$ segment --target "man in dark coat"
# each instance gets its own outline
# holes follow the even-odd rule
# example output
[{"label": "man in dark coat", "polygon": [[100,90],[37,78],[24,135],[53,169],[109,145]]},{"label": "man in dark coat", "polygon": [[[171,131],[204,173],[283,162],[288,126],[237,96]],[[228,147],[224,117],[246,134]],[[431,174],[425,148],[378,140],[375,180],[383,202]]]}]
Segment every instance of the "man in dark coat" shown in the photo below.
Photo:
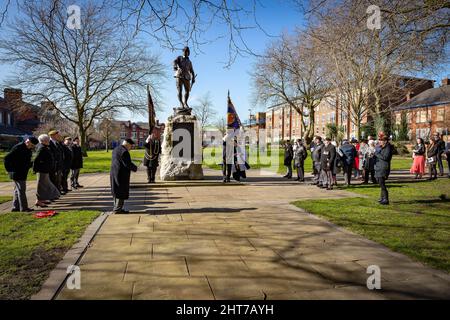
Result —
[{"label": "man in dark coat", "polygon": [[336,155],[336,150],[335,146],[331,142],[331,138],[326,138],[321,154],[320,163],[321,167],[322,181],[322,187],[328,190],[332,190],[333,180],[332,174],[333,172]]},{"label": "man in dark coat", "polygon": [[144,164],[147,168],[147,177],[149,183],[155,183],[156,172],[159,165],[159,156],[161,152],[161,148],[160,135],[158,128],[153,128],[152,132],[147,139],[144,145],[145,149]]},{"label": "man in dark coat", "polygon": [[70,177],[72,188],[76,189],[80,188],[84,187],[83,186],[79,184],[78,179],[79,179],[80,169],[83,168],[83,157],[82,150],[79,144],[80,142],[79,138],[75,137],[73,140],[72,147],[72,155],[73,155],[71,167],[72,171],[71,177]]},{"label": "man in dark coat", "polygon": [[113,212],[121,214],[129,212],[123,209],[125,200],[129,198],[130,177],[131,171],[136,172],[138,167],[132,163],[130,154],[129,152],[134,144],[134,141],[130,139],[126,139],[121,145],[116,147],[113,151],[112,155],[111,172],[110,170],[111,189],[114,200],[114,205]]},{"label": "man in dark coat", "polygon": [[320,186],[322,185],[322,181],[320,173],[321,171],[321,161],[320,163],[322,149],[324,145],[320,136],[316,136],[314,142],[314,148],[311,153],[314,171],[313,172],[314,176],[313,180],[313,184]]},{"label": "man in dark coat", "polygon": [[284,159],[284,166],[288,167],[287,168],[287,174],[282,177],[290,179],[292,178],[292,169],[293,151],[293,147],[290,141],[291,140],[286,140],[284,148],[285,148]]},{"label": "man in dark coat", "polygon": [[439,176],[443,176],[444,174],[443,157],[442,157],[445,151],[446,147],[446,145],[442,138],[442,137],[443,136],[436,132],[436,133],[434,136],[436,142],[437,148],[437,163],[439,170]]},{"label": "man in dark coat", "polygon": [[353,167],[357,153],[356,148],[351,144],[350,144],[348,140],[343,140],[342,146],[340,148],[343,155],[342,160],[343,169],[345,182],[346,186],[351,184],[351,179]]},{"label": "man in dark coat", "polygon": [[[50,173],[50,179],[51,181],[59,191],[62,191],[61,183],[62,181],[62,173],[64,165],[64,152],[62,144],[60,143],[61,137],[58,130],[53,130],[49,132],[50,142],[49,147],[53,157],[54,162],[53,165],[53,169]],[[65,194],[63,191],[61,194]]]},{"label": "man in dark coat", "polygon": [[388,205],[389,203],[388,191],[385,184],[390,172],[390,164],[392,157],[392,153],[393,153],[391,144],[389,142],[389,137],[384,136],[379,140],[380,146],[376,151],[374,155],[376,159],[375,162],[375,176],[377,179],[381,189],[381,195],[379,203],[383,205]]},{"label": "man in dark coat", "polygon": [[66,193],[70,191],[72,191],[68,189],[68,178],[72,164],[73,157],[73,153],[71,143],[72,145],[72,139],[69,137],[65,137],[63,147],[64,159],[63,164],[62,179],[61,181],[62,191]]},{"label": "man in dark coat", "polygon": [[26,194],[26,182],[29,169],[32,167],[32,151],[39,142],[35,137],[31,137],[14,146],[9,153],[5,156],[4,161],[5,168],[11,178],[14,182],[14,194],[13,207],[11,211],[29,212],[33,210],[28,207],[28,204]]}]

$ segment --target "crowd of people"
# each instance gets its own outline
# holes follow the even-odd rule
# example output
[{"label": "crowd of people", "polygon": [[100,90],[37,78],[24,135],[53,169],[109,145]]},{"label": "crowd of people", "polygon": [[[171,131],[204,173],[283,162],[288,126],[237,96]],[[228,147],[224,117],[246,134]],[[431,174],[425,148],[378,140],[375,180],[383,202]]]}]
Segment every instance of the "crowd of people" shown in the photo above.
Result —
[{"label": "crowd of people", "polygon": [[448,167],[448,175],[450,178],[450,143],[445,143],[442,136],[438,133],[436,133],[430,137],[430,141],[424,142],[423,138],[418,138],[412,152],[413,162],[410,172],[415,175],[415,179],[422,179],[428,166],[429,175],[428,180],[436,180],[438,175],[437,169],[439,169],[439,176],[444,176],[444,167],[443,160],[446,159]]},{"label": "crowd of people", "polygon": [[[342,172],[344,177],[345,185],[351,185],[352,178],[358,180],[363,184],[371,183],[380,185],[381,191],[380,204],[389,204],[388,192],[385,184],[390,174],[390,164],[393,153],[393,147],[385,135],[381,132],[377,141],[370,135],[367,140],[363,139],[359,141],[355,139],[348,140],[344,139],[340,145],[328,138],[324,139],[319,136],[315,137],[309,148],[311,153],[313,177],[313,184],[320,188],[332,190],[334,185],[337,185],[337,173]],[[447,160],[450,175],[450,143],[446,144],[442,137],[439,133],[435,133],[426,144],[422,138],[417,139],[413,152],[413,162],[410,172],[415,175],[415,179],[421,179],[424,175],[428,165],[429,180],[437,179],[437,167],[440,177],[444,175],[443,159]],[[284,164],[287,169],[286,173],[283,177],[289,179],[293,177],[292,163],[297,171],[296,181],[304,182],[304,163],[307,157],[307,147],[301,139],[297,139],[293,145],[288,139],[284,144]]]},{"label": "crowd of people", "polygon": [[[364,184],[369,184],[369,178],[372,183],[379,183],[381,190],[380,203],[385,205],[389,204],[389,197],[385,182],[389,175],[390,171],[390,163],[392,158],[393,150],[388,138],[384,134],[380,134],[377,142],[370,136],[365,140],[359,141],[355,139],[349,140],[344,139],[340,145],[335,141],[329,138],[322,139],[320,136],[316,136],[309,147],[312,160],[313,184],[320,188],[332,190],[333,186],[337,185],[337,173],[342,172],[344,176],[345,185],[350,185],[353,178],[358,179]],[[293,179],[293,172],[292,163],[296,170],[297,176],[296,181],[305,182],[304,163],[308,156],[307,147],[301,139],[297,139],[293,145],[288,139],[284,144],[284,164],[287,168],[287,172],[283,177],[289,179]]]},{"label": "crowd of people", "polygon": [[[26,184],[28,173],[31,168],[37,175],[36,201],[34,206],[43,208],[48,207],[48,205],[74,189],[83,188],[79,183],[79,178],[80,170],[83,166],[83,160],[79,137],[72,138],[68,136],[64,137],[57,130],[53,130],[46,134],[41,134],[38,138],[34,137],[29,137],[24,141],[14,146],[4,159],[5,168],[14,183],[14,194],[12,211],[28,212],[33,211],[28,205],[26,193]],[[32,162],[32,151],[36,148],[36,156]],[[69,178],[71,189],[68,183]]]}]

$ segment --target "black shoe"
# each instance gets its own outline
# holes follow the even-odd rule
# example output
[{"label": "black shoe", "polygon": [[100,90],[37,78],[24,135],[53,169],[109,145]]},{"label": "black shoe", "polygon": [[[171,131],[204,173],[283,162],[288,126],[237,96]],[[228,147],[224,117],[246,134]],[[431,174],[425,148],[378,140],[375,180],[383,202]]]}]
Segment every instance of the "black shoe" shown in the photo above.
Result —
[{"label": "black shoe", "polygon": [[127,214],[130,212],[127,210],[122,210],[118,211],[113,211],[114,214]]},{"label": "black shoe", "polygon": [[34,210],[30,208],[27,208],[21,211],[22,212],[33,212]]},{"label": "black shoe", "polygon": [[84,186],[77,184],[76,187],[79,188],[83,188]]},{"label": "black shoe", "polygon": [[20,210],[15,208],[11,209],[11,212],[20,212]]},{"label": "black shoe", "polygon": [[61,195],[65,195],[67,193],[65,191],[61,191],[60,193]]},{"label": "black shoe", "polygon": [[300,181],[300,178],[297,178],[293,181]]},{"label": "black shoe", "polygon": [[382,204],[380,205],[389,205],[389,201],[384,199],[378,203]]},{"label": "black shoe", "polygon": [[285,175],[281,177],[286,178],[288,177],[288,174]]},{"label": "black shoe", "polygon": [[227,177],[226,182],[231,182],[230,178],[228,178]]}]

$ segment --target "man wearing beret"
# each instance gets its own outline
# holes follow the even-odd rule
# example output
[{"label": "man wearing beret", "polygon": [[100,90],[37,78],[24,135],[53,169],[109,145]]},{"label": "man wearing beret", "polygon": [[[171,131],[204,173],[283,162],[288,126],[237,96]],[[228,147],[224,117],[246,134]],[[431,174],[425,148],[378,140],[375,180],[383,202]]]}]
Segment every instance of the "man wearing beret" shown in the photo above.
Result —
[{"label": "man wearing beret", "polygon": [[31,159],[32,157],[32,151],[39,142],[35,137],[29,137],[29,138],[13,147],[9,153],[5,156],[4,161],[5,168],[11,178],[14,182],[14,194],[13,207],[11,211],[29,212],[34,210],[29,209],[26,194],[26,183],[28,172],[32,165]]},{"label": "man wearing beret", "polygon": [[110,174],[111,186],[111,191],[114,198],[114,205],[113,212],[117,214],[125,214],[129,212],[123,208],[125,200],[129,198],[130,177],[131,171],[136,172],[138,167],[132,163],[129,151],[130,151],[135,143],[132,139],[125,139],[122,144],[118,146],[113,150]]}]

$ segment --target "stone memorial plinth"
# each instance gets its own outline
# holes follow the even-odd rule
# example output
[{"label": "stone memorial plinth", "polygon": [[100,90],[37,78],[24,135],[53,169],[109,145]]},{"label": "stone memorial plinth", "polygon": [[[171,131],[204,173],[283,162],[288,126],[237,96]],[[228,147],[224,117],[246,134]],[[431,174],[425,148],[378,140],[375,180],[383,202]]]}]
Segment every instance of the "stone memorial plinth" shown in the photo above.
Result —
[{"label": "stone memorial plinth", "polygon": [[199,125],[196,117],[188,113],[179,112],[168,118],[164,132],[160,165],[160,177],[162,181],[187,180],[199,180],[203,179],[202,161],[202,144]]}]

